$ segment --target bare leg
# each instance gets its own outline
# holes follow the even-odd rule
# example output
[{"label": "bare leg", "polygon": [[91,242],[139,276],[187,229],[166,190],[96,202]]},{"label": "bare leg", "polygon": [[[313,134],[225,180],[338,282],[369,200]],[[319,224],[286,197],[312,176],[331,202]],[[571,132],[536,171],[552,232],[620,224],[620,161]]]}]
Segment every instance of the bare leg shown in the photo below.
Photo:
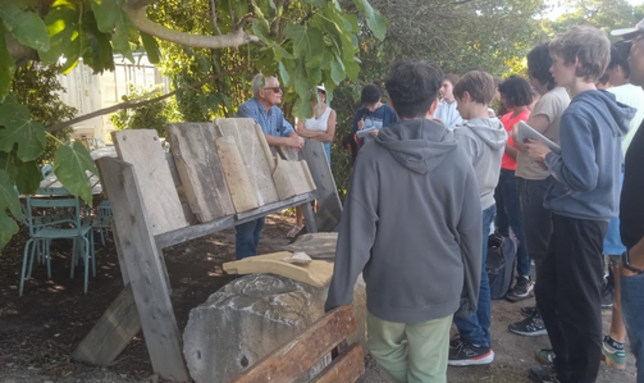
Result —
[{"label": "bare leg", "polygon": [[612,317],[610,335],[613,339],[619,342],[625,342],[627,335],[622,315],[620,278],[621,272],[621,265],[616,265],[610,264],[614,277],[614,304],[612,310]]}]

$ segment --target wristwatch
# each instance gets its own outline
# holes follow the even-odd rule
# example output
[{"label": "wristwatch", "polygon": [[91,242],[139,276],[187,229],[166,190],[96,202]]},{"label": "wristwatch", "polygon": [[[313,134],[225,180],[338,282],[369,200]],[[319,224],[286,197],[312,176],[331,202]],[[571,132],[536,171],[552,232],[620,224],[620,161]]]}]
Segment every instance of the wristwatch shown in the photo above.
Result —
[{"label": "wristwatch", "polygon": [[644,273],[644,269],[637,268],[633,266],[631,266],[630,262],[629,251],[627,250],[624,254],[622,258],[622,263],[623,267],[630,271],[631,271],[638,274],[642,274]]}]

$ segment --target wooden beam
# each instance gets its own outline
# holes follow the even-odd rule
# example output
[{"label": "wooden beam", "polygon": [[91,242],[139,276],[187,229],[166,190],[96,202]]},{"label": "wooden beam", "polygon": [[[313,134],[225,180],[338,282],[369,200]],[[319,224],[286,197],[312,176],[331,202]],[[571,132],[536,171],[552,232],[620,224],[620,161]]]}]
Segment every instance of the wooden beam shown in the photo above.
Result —
[{"label": "wooden beam", "polygon": [[306,140],[305,146],[301,151],[303,159],[306,160],[312,177],[317,188],[318,209],[316,216],[317,230],[324,232],[330,232],[334,230],[339,223],[342,211],[342,205],[337,190],[334,178],[322,143],[314,140]]},{"label": "wooden beam", "polygon": [[266,382],[277,383],[289,383],[300,377],[348,336],[355,331],[356,325],[351,306],[347,305],[336,309],[321,318],[306,331],[291,341],[257,363],[236,378],[230,383],[262,383]]},{"label": "wooden beam", "polygon": [[314,193],[308,193],[285,200],[262,206],[258,208],[239,214],[214,220],[206,223],[190,226],[169,232],[156,235],[155,239],[158,245],[161,249],[178,244],[210,234],[247,222],[257,219],[270,214],[278,212],[290,207],[299,205],[314,200]]},{"label": "wooden beam", "polygon": [[362,350],[360,344],[354,344],[347,349],[343,351],[321,372],[311,381],[315,383],[335,383],[339,382],[346,383],[354,383],[364,373],[365,368]]},{"label": "wooden beam", "polygon": [[131,285],[127,285],[106,311],[88,334],[80,343],[72,354],[72,359],[78,361],[84,362],[103,367],[109,366],[129,343],[132,339],[141,329],[141,325],[136,307]]},{"label": "wooden beam", "polygon": [[147,214],[142,201],[141,191],[132,164],[110,158],[102,158],[97,161],[104,184],[110,198],[122,255],[127,271],[146,342],[147,349],[152,363],[153,370],[163,378],[185,383],[189,378],[183,359],[179,333],[169,293],[169,287],[166,281],[163,261],[158,252]]}]

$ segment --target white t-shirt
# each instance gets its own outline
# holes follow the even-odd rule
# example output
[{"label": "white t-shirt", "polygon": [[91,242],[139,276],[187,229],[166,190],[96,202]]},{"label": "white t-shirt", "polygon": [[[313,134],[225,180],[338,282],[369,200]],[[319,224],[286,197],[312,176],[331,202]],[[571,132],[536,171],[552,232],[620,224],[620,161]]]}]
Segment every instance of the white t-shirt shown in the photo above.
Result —
[{"label": "white t-shirt", "polygon": [[613,93],[616,97],[617,101],[634,108],[638,110],[635,116],[631,121],[628,133],[622,137],[622,153],[625,155],[632,140],[638,128],[644,119],[644,91],[641,87],[629,84],[619,86],[610,88],[606,91]]}]

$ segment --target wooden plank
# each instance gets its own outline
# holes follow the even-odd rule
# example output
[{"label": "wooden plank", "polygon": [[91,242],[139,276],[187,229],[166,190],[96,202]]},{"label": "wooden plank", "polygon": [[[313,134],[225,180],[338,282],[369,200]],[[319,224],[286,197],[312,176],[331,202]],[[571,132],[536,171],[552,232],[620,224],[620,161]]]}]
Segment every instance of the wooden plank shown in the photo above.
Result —
[{"label": "wooden plank", "polygon": [[214,143],[220,158],[221,167],[223,171],[234,207],[237,212],[244,212],[259,207],[258,194],[254,184],[250,180],[247,169],[244,165],[239,148],[234,138],[226,136],[217,138]]},{"label": "wooden plank", "polygon": [[335,383],[339,382],[348,383],[354,383],[365,372],[365,367],[362,350],[360,344],[354,344],[347,349],[343,351],[322,371],[311,381],[315,383]]},{"label": "wooden plank", "polygon": [[276,167],[273,172],[273,178],[280,201],[296,195],[302,194],[316,190],[315,184],[312,178],[306,161],[287,161],[278,157],[276,161]]},{"label": "wooden plank", "polygon": [[225,216],[234,214],[235,210],[214,143],[216,137],[213,123],[183,123],[181,124],[169,124],[166,129],[170,139],[172,152],[175,162],[188,203],[200,222],[207,222]]},{"label": "wooden plank", "polygon": [[232,216],[222,218],[205,223],[187,227],[170,232],[157,235],[155,237],[156,242],[161,249],[178,244],[226,229],[271,214],[278,212],[290,207],[299,205],[314,200],[313,193],[308,193],[303,195],[297,196],[284,201],[280,201]]},{"label": "wooden plank", "polygon": [[106,367],[110,365],[139,331],[141,330],[141,325],[136,307],[131,285],[127,285],[113,302],[88,334],[80,343],[71,355],[74,360],[92,364],[97,366]]},{"label": "wooden plank", "polygon": [[272,177],[272,172],[275,166],[273,156],[260,126],[251,119],[245,118],[214,119],[216,134],[221,137],[233,137],[241,153],[250,181],[253,186],[253,190],[257,190],[257,199],[260,206],[278,201],[279,199]]},{"label": "wooden plank", "polygon": [[170,170],[171,175],[179,197],[186,220],[191,224],[197,223],[197,218],[192,211],[190,207],[186,196],[184,192],[180,177],[173,157],[170,152],[166,152],[165,155],[166,161]]},{"label": "wooden plank", "polygon": [[334,230],[339,223],[342,211],[342,205],[338,194],[336,185],[322,143],[314,140],[306,140],[305,146],[302,150],[302,157],[307,161],[310,172],[317,188],[318,209],[316,216],[317,229],[324,232],[329,232]]},{"label": "wooden plank", "polygon": [[179,333],[169,293],[169,287],[166,282],[163,261],[160,256],[153,235],[135,172],[134,165],[110,158],[102,158],[97,161],[106,190],[110,196],[116,229],[121,247],[121,252],[130,280],[137,309],[152,364],[153,370],[164,378],[184,382],[189,380],[188,374],[183,359]]},{"label": "wooden plank", "polygon": [[317,287],[323,287],[329,283],[333,274],[333,264],[325,261],[314,260],[305,265],[288,263],[283,261],[286,258],[290,257],[292,253],[286,251],[248,257],[238,261],[227,262],[223,264],[223,270],[230,274],[243,274],[270,273],[279,275]]},{"label": "wooden plank", "polygon": [[156,130],[125,130],[112,132],[113,141],[120,159],[133,165],[143,198],[143,204],[152,229],[153,235],[177,229],[189,225],[182,209],[178,194],[173,182],[167,162],[165,158],[165,153],[160,144]]},{"label": "wooden plank", "polygon": [[351,307],[347,305],[335,309],[321,318],[306,331],[287,344],[283,346],[257,363],[233,380],[231,383],[262,383],[266,382],[277,383],[290,383],[307,371],[349,335],[355,331],[356,325],[354,316]]}]

